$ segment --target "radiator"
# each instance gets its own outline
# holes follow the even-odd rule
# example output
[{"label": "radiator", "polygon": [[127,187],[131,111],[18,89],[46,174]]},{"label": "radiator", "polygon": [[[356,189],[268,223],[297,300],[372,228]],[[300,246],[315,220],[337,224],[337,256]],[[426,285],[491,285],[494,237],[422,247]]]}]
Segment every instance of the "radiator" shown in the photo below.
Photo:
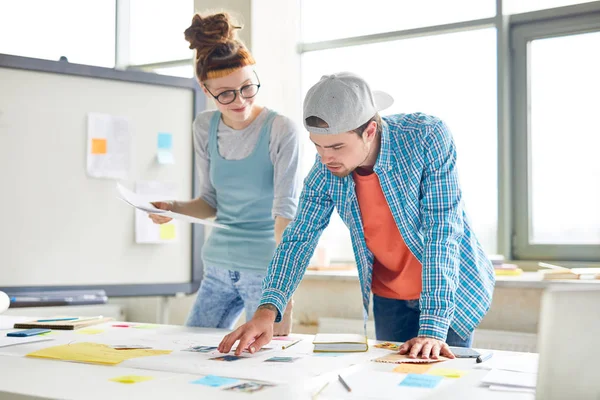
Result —
[{"label": "radiator", "polygon": [[[537,335],[528,333],[482,329],[475,330],[473,348],[526,352],[537,352]],[[363,321],[358,319],[331,318],[321,317],[318,321],[318,332],[323,333],[363,333]],[[375,339],[375,335],[374,322],[370,319],[367,324],[367,336],[372,339]]]}]

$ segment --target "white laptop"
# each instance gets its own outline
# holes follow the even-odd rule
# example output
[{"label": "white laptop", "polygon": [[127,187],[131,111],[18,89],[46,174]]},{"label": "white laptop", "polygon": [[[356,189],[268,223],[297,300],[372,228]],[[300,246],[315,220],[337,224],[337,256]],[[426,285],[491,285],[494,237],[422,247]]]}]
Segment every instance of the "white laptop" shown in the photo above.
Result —
[{"label": "white laptop", "polygon": [[545,290],[543,295],[538,336],[539,367],[536,394],[536,400],[563,400],[567,399],[588,400],[600,400],[600,282],[596,283],[572,282],[574,283],[552,285]]}]

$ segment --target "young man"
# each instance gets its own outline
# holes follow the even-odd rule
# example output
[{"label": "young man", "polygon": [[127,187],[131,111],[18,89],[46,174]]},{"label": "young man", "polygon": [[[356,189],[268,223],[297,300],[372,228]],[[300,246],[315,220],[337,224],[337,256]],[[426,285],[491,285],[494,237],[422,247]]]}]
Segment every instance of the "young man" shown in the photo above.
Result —
[{"label": "young man", "polygon": [[300,282],[322,231],[327,225],[334,206],[350,230],[362,293],[365,319],[372,289],[377,339],[404,342],[400,350],[411,357],[436,358],[440,355],[454,357],[448,346],[470,347],[474,330],[490,307],[494,283],[493,267],[475,236],[464,210],[456,166],[456,150],[451,134],[443,122],[434,117],[422,114],[401,114],[380,118],[378,112],[390,106],[394,99],[382,92],[372,92],[364,79],[349,73],[340,73],[323,77],[307,94],[304,103],[304,123],[319,154],[316,162],[305,181],[297,215],[285,232],[264,281],[261,303],[253,319],[224,338],[219,347],[221,352],[229,352],[235,341],[240,339],[236,355],[249,345],[253,353],[271,340],[274,322],[279,321],[287,303]]}]

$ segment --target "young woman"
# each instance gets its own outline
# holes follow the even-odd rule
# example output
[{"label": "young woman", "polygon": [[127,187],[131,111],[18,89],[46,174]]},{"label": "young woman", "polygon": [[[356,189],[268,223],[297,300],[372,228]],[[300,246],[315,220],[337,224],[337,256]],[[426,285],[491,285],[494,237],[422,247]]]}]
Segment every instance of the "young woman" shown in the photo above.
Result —
[{"label": "young woman", "polygon": [[[157,202],[154,206],[201,218],[216,217],[217,222],[228,225],[230,229],[213,229],[203,249],[204,277],[186,324],[190,326],[232,329],[244,308],[247,320],[252,318],[261,297],[263,279],[284,230],[296,212],[300,187],[299,132],[290,120],[257,103],[257,95],[261,86],[258,75],[254,69],[255,61],[246,47],[236,37],[237,26],[226,12],[210,15],[195,15],[189,28],[185,32],[185,38],[196,52],[195,61],[195,73],[205,94],[215,100],[217,111],[206,111],[197,115],[193,126],[196,163],[201,183],[199,197],[190,201]],[[291,329],[291,300],[281,322],[274,325],[274,334],[287,335]],[[165,223],[171,219],[154,214],[149,216],[156,223]]]}]

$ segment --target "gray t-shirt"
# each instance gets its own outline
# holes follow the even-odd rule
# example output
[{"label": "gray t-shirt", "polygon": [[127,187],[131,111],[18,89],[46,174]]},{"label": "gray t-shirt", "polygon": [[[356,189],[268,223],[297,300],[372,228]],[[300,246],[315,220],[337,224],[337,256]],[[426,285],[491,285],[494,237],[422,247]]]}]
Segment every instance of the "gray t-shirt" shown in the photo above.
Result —
[{"label": "gray t-shirt", "polygon": [[[296,125],[288,118],[278,114],[273,121],[271,131],[269,145],[269,154],[274,167],[274,197],[272,213],[273,217],[278,216],[292,220],[296,213],[301,186],[300,167],[300,133]],[[237,130],[225,125],[221,119],[217,133],[219,154],[224,158],[230,160],[238,160],[248,157],[257,144],[262,126],[268,114],[269,110],[265,107],[250,125],[244,129]],[[210,120],[216,111],[212,110],[199,113],[196,117],[193,125],[194,145],[196,157],[196,164],[200,185],[200,197],[212,207],[217,209],[215,190],[210,181],[209,175],[210,163],[210,156],[208,148]]]}]

